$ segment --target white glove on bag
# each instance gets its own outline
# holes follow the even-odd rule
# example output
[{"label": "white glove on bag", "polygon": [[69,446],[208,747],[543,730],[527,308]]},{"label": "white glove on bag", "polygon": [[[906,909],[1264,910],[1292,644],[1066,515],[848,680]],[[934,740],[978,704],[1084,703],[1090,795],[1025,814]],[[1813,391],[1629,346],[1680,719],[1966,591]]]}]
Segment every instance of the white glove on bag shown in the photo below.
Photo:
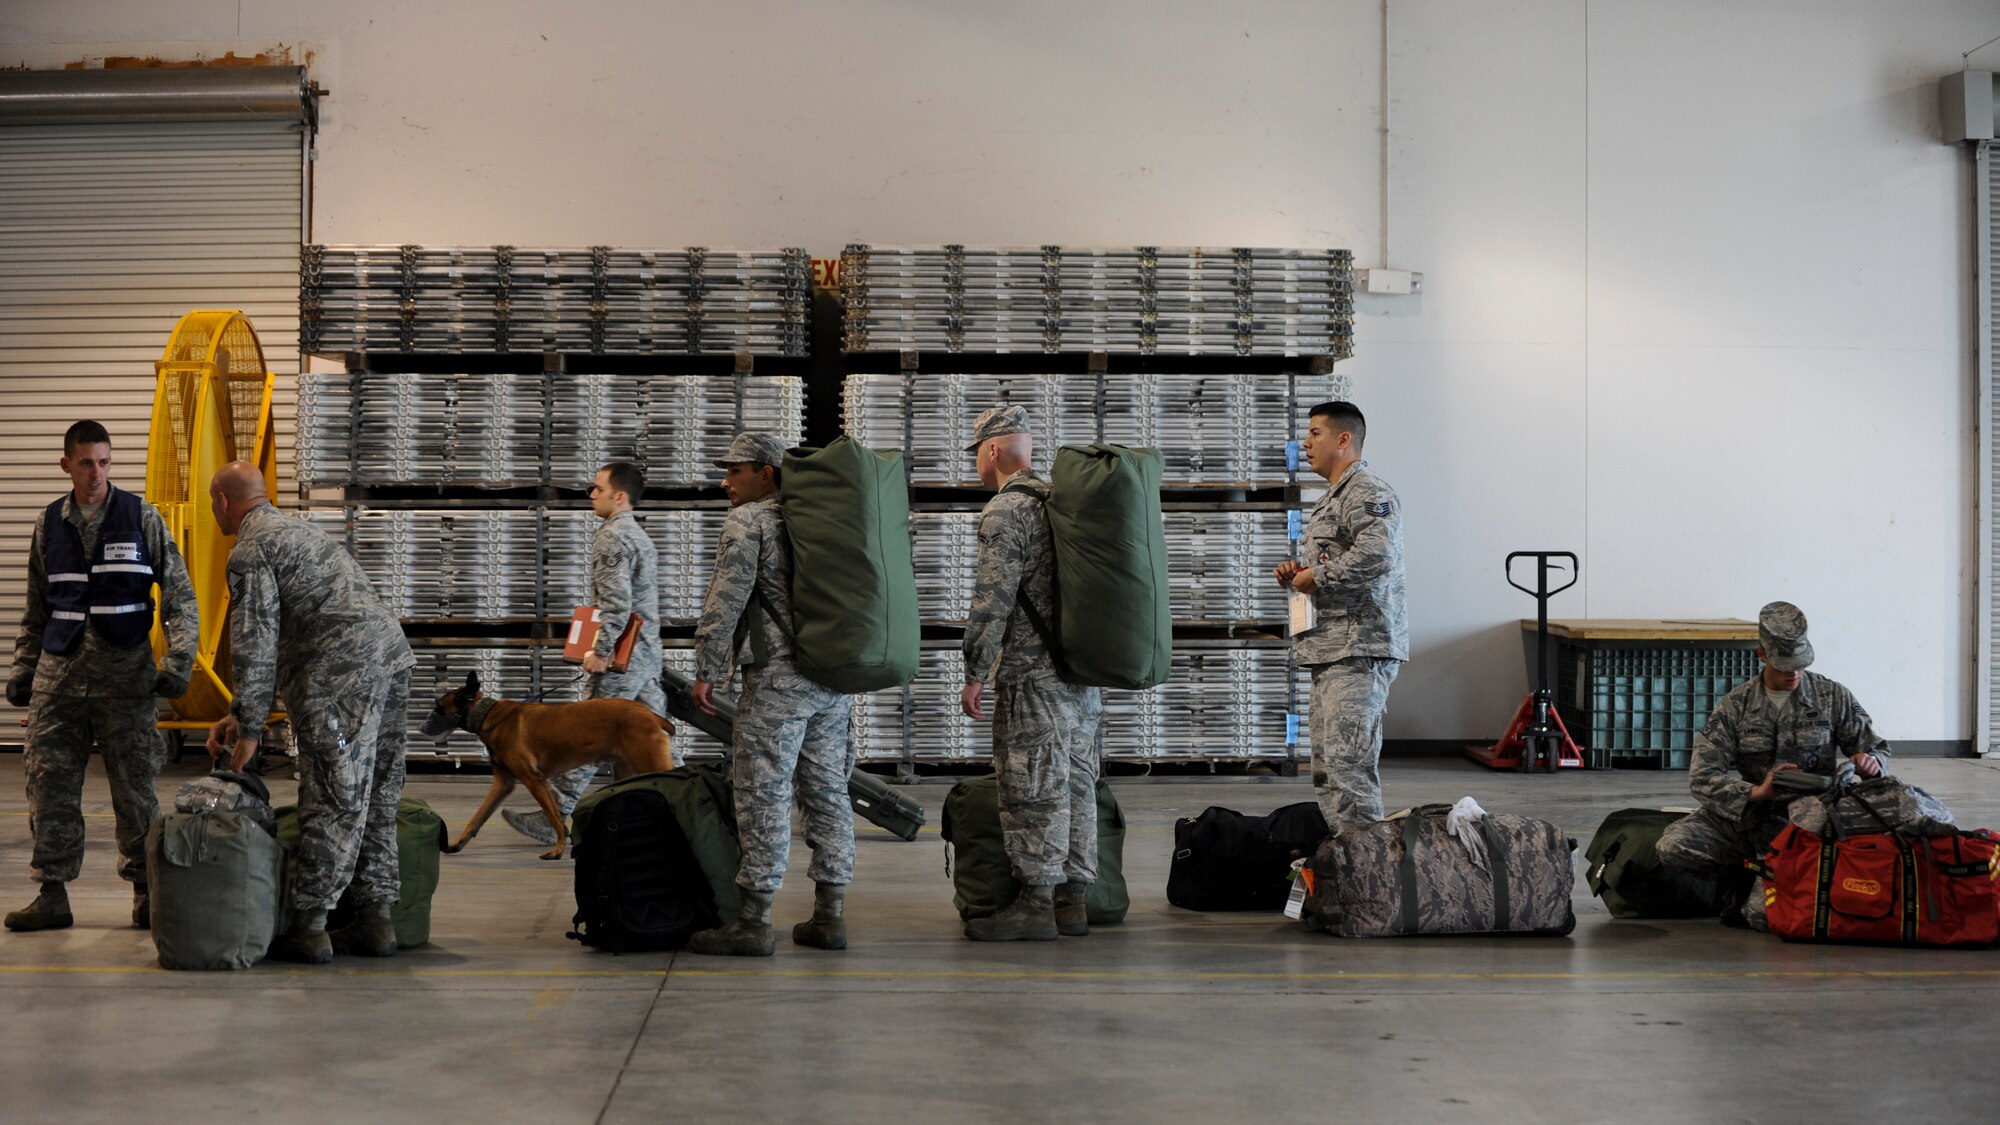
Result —
[{"label": "white glove on bag", "polygon": [[1447,814],[1446,828],[1466,849],[1473,863],[1482,870],[1488,869],[1485,839],[1477,823],[1488,815],[1472,796],[1467,796],[1458,801]]}]

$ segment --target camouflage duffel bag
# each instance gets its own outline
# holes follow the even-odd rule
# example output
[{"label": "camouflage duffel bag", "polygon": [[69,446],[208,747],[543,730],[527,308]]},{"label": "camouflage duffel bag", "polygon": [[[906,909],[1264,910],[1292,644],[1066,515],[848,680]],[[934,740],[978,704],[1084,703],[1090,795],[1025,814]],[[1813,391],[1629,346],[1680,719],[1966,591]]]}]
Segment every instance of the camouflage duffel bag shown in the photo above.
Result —
[{"label": "camouflage duffel bag", "polygon": [[1573,931],[1574,842],[1553,824],[1516,815],[1490,813],[1476,822],[1486,855],[1477,858],[1446,827],[1449,805],[1420,806],[1397,818],[1326,838],[1307,867],[1311,876],[1306,907],[1308,925],[1345,937],[1379,937],[1421,934],[1517,933],[1561,936]]}]

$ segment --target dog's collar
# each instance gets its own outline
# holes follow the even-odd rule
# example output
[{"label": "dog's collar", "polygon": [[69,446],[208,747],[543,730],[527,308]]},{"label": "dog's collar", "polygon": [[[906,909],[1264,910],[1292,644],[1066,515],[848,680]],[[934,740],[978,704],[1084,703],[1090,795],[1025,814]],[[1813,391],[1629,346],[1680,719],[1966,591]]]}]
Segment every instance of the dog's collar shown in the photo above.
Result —
[{"label": "dog's collar", "polygon": [[475,701],[465,714],[462,725],[464,729],[476,736],[480,734],[491,711],[497,704],[498,700],[488,697],[482,697]]}]

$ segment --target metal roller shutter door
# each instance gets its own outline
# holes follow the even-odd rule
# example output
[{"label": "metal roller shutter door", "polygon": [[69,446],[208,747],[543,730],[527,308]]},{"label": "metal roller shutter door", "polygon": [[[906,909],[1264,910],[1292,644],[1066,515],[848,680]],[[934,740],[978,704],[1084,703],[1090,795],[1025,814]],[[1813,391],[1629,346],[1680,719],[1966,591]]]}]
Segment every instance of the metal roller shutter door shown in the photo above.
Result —
[{"label": "metal roller shutter door", "polygon": [[[0,126],[0,630],[9,660],[24,604],[26,554],[36,513],[66,488],[56,462],[64,429],[80,417],[96,418],[112,433],[115,455],[113,480],[137,491],[143,486],[148,423],[154,387],[153,368],[179,315],[196,308],[241,308],[257,329],[268,365],[278,378],[274,407],[282,495],[291,494],[297,370],[297,265],[304,209],[302,175],[305,126],[296,121],[247,121]],[[0,702],[0,743],[18,743],[20,712]]]}]

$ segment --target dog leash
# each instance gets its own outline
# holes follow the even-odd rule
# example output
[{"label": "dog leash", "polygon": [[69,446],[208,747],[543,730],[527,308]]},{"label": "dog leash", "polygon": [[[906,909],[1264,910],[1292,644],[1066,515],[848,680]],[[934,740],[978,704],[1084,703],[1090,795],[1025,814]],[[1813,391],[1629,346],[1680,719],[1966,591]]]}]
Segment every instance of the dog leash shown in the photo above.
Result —
[{"label": "dog leash", "polygon": [[525,702],[541,702],[550,693],[572,685],[585,678],[588,673],[580,671],[577,675],[566,681],[547,687]]}]

